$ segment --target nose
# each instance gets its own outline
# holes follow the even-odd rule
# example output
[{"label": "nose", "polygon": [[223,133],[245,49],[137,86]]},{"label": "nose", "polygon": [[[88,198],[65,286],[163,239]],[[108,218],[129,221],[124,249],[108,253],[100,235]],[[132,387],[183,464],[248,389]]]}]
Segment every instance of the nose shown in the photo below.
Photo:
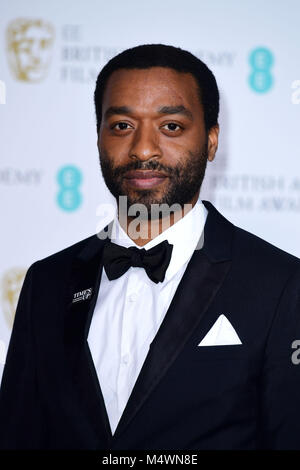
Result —
[{"label": "nose", "polygon": [[159,144],[159,140],[157,135],[153,127],[150,123],[148,124],[143,124],[138,127],[135,132],[133,138],[129,153],[129,158],[136,158],[143,161],[148,160],[155,157],[161,157],[162,153]]}]

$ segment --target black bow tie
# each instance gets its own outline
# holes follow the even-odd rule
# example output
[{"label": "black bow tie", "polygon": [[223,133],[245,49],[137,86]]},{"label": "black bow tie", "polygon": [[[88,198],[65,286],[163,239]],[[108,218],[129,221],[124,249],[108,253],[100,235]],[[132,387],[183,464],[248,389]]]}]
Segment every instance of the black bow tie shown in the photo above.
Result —
[{"label": "black bow tie", "polygon": [[110,241],[106,243],[103,249],[103,263],[108,279],[111,280],[116,279],[121,276],[131,267],[143,267],[151,280],[156,283],[164,281],[166,271],[170,262],[173,246],[166,240],[148,250],[135,247],[131,247],[127,248],[116,244]]}]

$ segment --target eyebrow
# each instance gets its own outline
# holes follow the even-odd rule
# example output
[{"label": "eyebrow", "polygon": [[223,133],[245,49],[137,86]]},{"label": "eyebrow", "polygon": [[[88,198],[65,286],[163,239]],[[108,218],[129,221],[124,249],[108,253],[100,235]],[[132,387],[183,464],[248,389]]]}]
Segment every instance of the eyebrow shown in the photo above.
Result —
[{"label": "eyebrow", "polygon": [[193,120],[193,116],[191,112],[187,108],[182,105],[177,105],[179,106],[164,106],[160,108],[159,108],[158,112],[164,114],[181,114],[187,117],[191,120]]},{"label": "eyebrow", "polygon": [[[191,120],[193,120],[193,116],[191,112],[186,107],[182,105],[177,105],[179,106],[165,106],[158,108],[158,112],[162,114],[181,114],[187,117]],[[104,116],[105,118],[106,119],[113,115],[120,114],[132,114],[133,110],[129,107],[125,106],[110,106],[106,111]]]},{"label": "eyebrow", "polygon": [[106,119],[113,115],[120,114],[130,114],[132,113],[132,109],[126,106],[110,106],[106,111],[104,115],[105,119]]}]

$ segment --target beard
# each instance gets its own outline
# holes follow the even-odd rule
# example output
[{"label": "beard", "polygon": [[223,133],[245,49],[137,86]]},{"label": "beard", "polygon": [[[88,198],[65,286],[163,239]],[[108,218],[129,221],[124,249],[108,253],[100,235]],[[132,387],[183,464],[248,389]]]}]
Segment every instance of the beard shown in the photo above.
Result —
[{"label": "beard", "polygon": [[[148,219],[151,219],[151,206],[155,204],[157,205],[166,204],[170,207],[174,204],[180,205],[183,210],[185,204],[189,203],[200,189],[204,178],[207,163],[208,151],[208,139],[202,148],[195,152],[189,151],[179,159],[178,163],[174,166],[166,166],[155,160],[144,161],[138,160],[128,163],[127,165],[115,167],[113,165],[114,158],[107,153],[106,151],[102,150],[100,156],[100,164],[103,177],[106,185],[111,193],[115,198],[119,208],[119,196],[126,196],[128,208],[136,203],[144,205],[147,209]],[[144,170],[163,171],[168,177],[168,185],[163,189],[159,188],[141,189],[128,188],[124,180],[124,174],[131,170]]]}]

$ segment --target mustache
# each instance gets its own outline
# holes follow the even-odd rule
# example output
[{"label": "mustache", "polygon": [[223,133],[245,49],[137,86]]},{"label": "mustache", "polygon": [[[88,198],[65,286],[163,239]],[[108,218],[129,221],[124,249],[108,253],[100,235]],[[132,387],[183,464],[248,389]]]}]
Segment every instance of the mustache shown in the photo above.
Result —
[{"label": "mustache", "polygon": [[115,177],[121,177],[127,172],[133,170],[143,170],[162,171],[169,176],[179,176],[181,170],[177,167],[172,167],[164,165],[156,161],[146,161],[146,162],[138,160],[138,161],[131,162],[126,165],[113,168],[113,172]]}]

